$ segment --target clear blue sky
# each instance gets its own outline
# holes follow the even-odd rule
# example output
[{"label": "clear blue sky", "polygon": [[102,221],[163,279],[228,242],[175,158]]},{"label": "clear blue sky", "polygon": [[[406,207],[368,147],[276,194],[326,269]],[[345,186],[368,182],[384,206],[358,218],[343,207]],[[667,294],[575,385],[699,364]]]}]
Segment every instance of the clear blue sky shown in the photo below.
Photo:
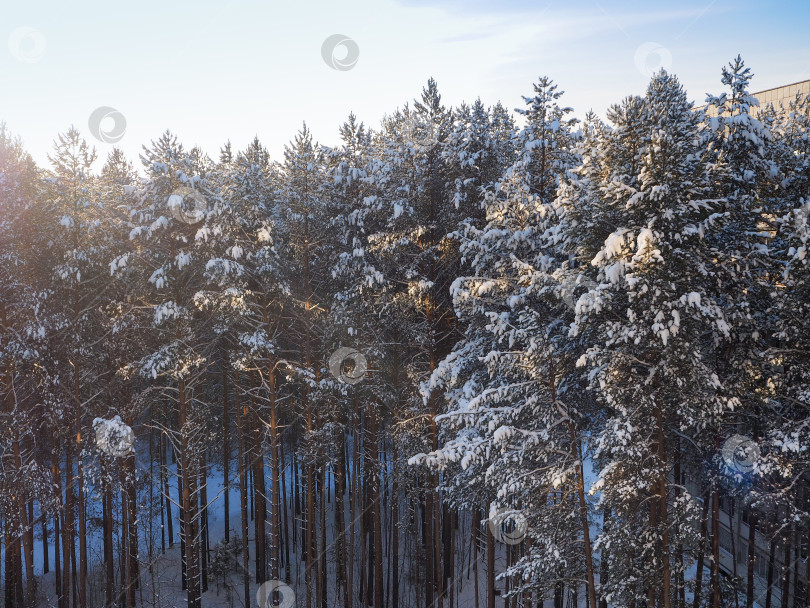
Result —
[{"label": "clear blue sky", "polygon": [[[75,124],[104,157],[113,147],[92,137],[87,120],[100,105],[115,108],[126,118],[126,132],[118,144],[135,162],[141,146],[170,127],[188,147],[197,143],[215,158],[225,139],[241,149],[257,134],[276,159],[305,119],[321,143],[338,143],[338,127],[352,110],[367,124],[377,126],[382,116],[417,96],[428,77],[435,77],[447,105],[480,97],[487,105],[500,100],[510,108],[518,107],[539,75],[550,75],[566,92],[565,101],[580,117],[590,108],[600,113],[627,94],[644,92],[649,69],[663,63],[680,77],[691,97],[701,102],[706,92],[719,90],[720,67],[740,52],[756,75],[753,88],[759,90],[810,78],[810,3],[805,0],[778,2],[715,0],[668,2],[525,0],[375,0],[312,2],[142,0],[138,2],[4,1],[1,35],[6,44],[0,47],[0,120],[22,139],[37,161],[44,165],[56,134]],[[341,71],[328,66],[321,53],[325,38],[340,33],[355,41],[360,55],[354,68]],[[347,50],[339,46],[335,55],[339,60]]]}]

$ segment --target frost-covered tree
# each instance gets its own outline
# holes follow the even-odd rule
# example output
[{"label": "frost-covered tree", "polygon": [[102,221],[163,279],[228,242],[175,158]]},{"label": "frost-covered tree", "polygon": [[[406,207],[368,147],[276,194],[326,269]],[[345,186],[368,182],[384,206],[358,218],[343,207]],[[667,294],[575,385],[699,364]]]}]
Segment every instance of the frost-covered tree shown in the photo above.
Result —
[{"label": "frost-covered tree", "polygon": [[[500,103],[445,106],[432,78],[418,97],[371,128],[350,114],[334,147],[321,146],[304,126],[275,163],[257,138],[239,153],[226,143],[217,162],[165,134],[145,148],[137,169],[116,149],[101,164],[74,128],[58,137],[48,170],[39,170],[20,144],[0,126],[0,534],[3,596],[7,607],[49,602],[61,608],[164,603],[183,590],[190,608],[209,602],[209,572],[230,603],[235,588],[246,605],[260,584],[284,580],[307,608],[363,605],[413,607],[523,605],[712,607],[810,603],[802,586],[810,534],[807,334],[810,102],[800,94],[783,109],[757,105],[747,68],[739,57],[722,71],[725,92],[696,112],[676,79],[661,71],[644,93],[612,106],[605,122],[590,113],[580,126],[551,80],[540,77],[515,116]],[[222,513],[225,542],[215,538]]]},{"label": "frost-covered tree", "polygon": [[50,297],[48,269],[55,222],[49,206],[38,204],[44,199],[39,170],[20,142],[0,122],[0,516],[5,566],[3,576],[4,601],[6,606],[22,606],[35,601],[36,581],[34,577],[34,522],[29,506],[36,500],[43,517],[57,507],[48,461],[52,446],[48,439],[50,427],[44,422],[41,404],[42,387],[49,381],[41,366],[48,349],[48,339],[54,331],[46,301]]},{"label": "frost-covered tree", "polygon": [[130,214],[135,225],[128,236],[134,243],[136,263],[141,281],[138,305],[143,312],[142,324],[149,328],[150,352],[132,364],[133,373],[152,382],[144,389],[161,395],[177,423],[164,428],[178,457],[180,482],[181,541],[183,545],[183,570],[189,607],[199,608],[202,581],[200,559],[199,474],[205,441],[206,402],[198,395],[203,373],[211,358],[205,334],[199,330],[203,321],[193,299],[202,281],[206,262],[195,249],[195,240],[217,198],[214,183],[207,177],[211,170],[210,162],[197,150],[186,151],[171,133],[166,132],[142,153],[141,159],[146,175],[145,183],[139,188]]},{"label": "frost-covered tree", "polygon": [[548,78],[542,78],[527,102],[527,125],[518,138],[523,152],[485,199],[486,224],[482,229],[468,222],[459,233],[462,254],[471,275],[458,277],[451,288],[456,315],[466,328],[462,339],[434,373],[424,391],[426,395],[445,393],[446,411],[440,416],[443,432],[443,446],[423,459],[445,472],[445,487],[456,504],[488,513],[491,525],[499,525],[503,514],[518,511],[528,524],[528,540],[521,552],[513,554],[510,546],[507,576],[515,576],[511,593],[537,593],[539,598],[554,597],[559,604],[565,587],[577,588],[586,580],[591,603],[595,604],[593,566],[583,470],[580,415],[561,396],[559,387],[573,367],[562,322],[567,310],[559,295],[559,286],[552,274],[558,266],[547,232],[553,227],[555,213],[552,205],[558,182],[575,162],[575,121],[566,116],[571,110],[557,105],[562,94]]},{"label": "frost-covered tree", "polygon": [[[677,79],[662,71],[653,78],[644,98],[629,98],[608,113],[614,128],[598,133],[593,161],[600,163],[599,170],[587,170],[592,158],[586,155],[579,173],[584,180],[563,191],[559,204],[579,218],[578,204],[584,201],[603,223],[614,227],[590,262],[596,284],[578,300],[571,332],[588,346],[578,362],[587,372],[591,389],[602,404],[606,416],[593,442],[600,474],[593,490],[600,492],[600,509],[610,513],[610,523],[600,533],[598,547],[609,576],[601,583],[608,603],[670,606],[681,593],[683,574],[690,562],[683,559],[684,546],[697,550],[698,507],[694,498],[669,476],[679,469],[683,451],[698,450],[694,457],[712,449],[718,418],[738,404],[727,394],[715,367],[715,354],[730,338],[730,329],[722,305],[722,263],[705,241],[720,229],[724,199],[715,198],[712,188],[714,164],[707,153],[699,120]],[[578,256],[593,254],[589,241],[577,252],[575,235],[569,233],[567,246]],[[563,219],[561,231],[571,230]]]}]

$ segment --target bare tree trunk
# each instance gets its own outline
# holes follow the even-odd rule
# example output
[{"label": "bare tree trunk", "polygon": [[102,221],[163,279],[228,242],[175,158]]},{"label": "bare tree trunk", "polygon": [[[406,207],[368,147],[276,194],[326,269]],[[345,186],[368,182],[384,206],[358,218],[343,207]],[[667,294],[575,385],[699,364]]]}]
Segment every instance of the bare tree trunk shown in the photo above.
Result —
[{"label": "bare tree trunk", "polygon": [[[807,556],[806,562],[805,579],[805,583],[804,606],[810,606],[810,556]],[[808,545],[808,551],[810,551],[810,538],[805,538]],[[806,529],[805,531],[806,535],[810,534]]]},{"label": "bare tree trunk", "polygon": [[711,579],[712,598],[711,605],[712,608],[721,608],[720,581],[720,554],[719,552],[720,546],[719,542],[720,538],[719,494],[718,490],[715,486],[712,491],[712,556]]},{"label": "bare tree trunk", "polygon": [[354,564],[356,509],[356,505],[358,492],[357,479],[358,460],[359,416],[357,408],[357,401],[355,397],[354,401],[352,445],[352,451],[349,481],[350,492],[349,499],[349,517],[350,535],[348,547],[348,559],[347,563],[348,571],[347,594],[350,604],[353,605],[354,599]]},{"label": "bare tree trunk", "polygon": [[65,596],[63,595],[62,580],[61,547],[61,535],[59,513],[62,512],[62,492],[61,473],[59,467],[58,452],[59,454],[58,439],[56,439],[56,443],[51,454],[52,474],[55,486],[58,503],[58,509],[54,516],[54,554],[55,576],[55,592],[57,596],[57,608],[65,608]]},{"label": "bare tree trunk", "polygon": [[[668,514],[666,473],[669,469],[664,440],[663,419],[661,408],[656,407],[656,419],[658,435],[657,444],[659,464],[661,468],[658,483],[658,503],[659,523],[662,527],[662,546],[661,550],[663,587],[662,591],[663,597],[663,608],[671,608],[671,578],[670,555],[670,540]],[[596,606],[594,601],[590,606]]]},{"label": "bare tree trunk", "polygon": [[[368,474],[367,470],[368,464],[366,441],[364,437],[363,446],[362,466],[358,466],[357,478],[360,507],[360,513],[358,517],[360,521],[359,541],[360,545],[359,578],[359,600],[361,604],[371,605],[370,588],[369,580],[373,582],[373,578],[369,576],[371,567],[367,559],[371,549],[369,542],[369,525]],[[367,421],[364,415],[360,418],[364,434]]]},{"label": "bare tree trunk", "polygon": [[[306,371],[314,373],[312,356],[311,333],[311,310],[312,306],[311,297],[310,270],[310,243],[309,224],[310,216],[308,182],[305,181],[304,188],[302,193],[305,207],[303,211],[304,224],[303,243],[303,260],[304,320],[304,364]],[[306,504],[306,519],[307,523],[306,534],[306,608],[312,608],[312,588],[313,576],[317,577],[317,570],[315,562],[317,542],[315,528],[314,485],[314,471],[311,457],[306,463],[306,483],[307,487]],[[313,430],[313,413],[311,400],[309,396],[308,387],[305,383],[302,387],[302,397],[306,414],[306,429],[308,438],[312,436]]]},{"label": "bare tree trunk", "polygon": [[202,593],[208,591],[208,574],[209,550],[210,542],[208,525],[207,488],[207,459],[204,450],[201,457],[199,480],[199,502],[201,529],[201,561]]},{"label": "bare tree trunk", "polygon": [[[685,608],[686,604],[685,595],[684,556],[684,548],[681,539],[680,529],[678,529],[678,542],[676,545],[676,556],[678,569],[676,579],[676,587],[677,604],[678,608]],[[681,462],[681,448],[680,437],[676,436],[676,446],[674,454],[674,464],[673,464],[675,480],[675,500],[678,500],[682,493],[681,488],[682,481]]]},{"label": "bare tree trunk", "polygon": [[[286,466],[282,463],[286,462],[282,443],[279,444],[280,454],[280,460],[282,468],[281,488],[282,496],[281,498],[283,506],[283,527],[282,527],[284,539],[284,556],[285,578],[287,582],[291,582],[290,546],[290,529],[288,515],[287,488],[286,473]],[[295,530],[297,526],[293,525],[291,529]]]},{"label": "bare tree trunk", "polygon": [[344,496],[345,492],[345,471],[346,463],[345,452],[346,446],[345,433],[341,433],[338,439],[339,443],[337,449],[337,461],[335,467],[335,504],[334,513],[336,548],[336,574],[338,590],[342,590],[344,608],[350,608],[349,599],[346,591],[347,583],[347,550],[345,534]]},{"label": "bare tree trunk", "polygon": [[261,418],[256,408],[252,393],[250,399],[252,415],[251,420],[253,424],[253,450],[252,457],[254,520],[255,532],[255,564],[257,585],[267,581],[266,527],[267,515],[264,452],[264,429]]},{"label": "bare tree trunk", "polygon": [[326,492],[325,487],[326,479],[325,464],[318,473],[320,496],[319,494],[320,532],[319,569],[320,578],[318,594],[321,608],[327,608],[327,575],[326,552]]},{"label": "bare tree trunk", "polygon": [[103,492],[103,550],[105,565],[105,607],[112,608],[115,600],[114,591],[115,580],[114,579],[114,551],[112,509],[112,491],[108,480],[106,471],[104,471]]},{"label": "bare tree trunk", "polygon": [[170,447],[167,440],[164,436],[161,447],[161,453],[162,463],[161,472],[165,501],[166,519],[168,543],[169,547],[172,547],[174,543],[173,522],[170,494],[169,476],[167,458],[167,451]]},{"label": "bare tree trunk", "polygon": [[280,493],[280,483],[279,478],[280,468],[278,438],[278,419],[276,397],[275,363],[272,357],[269,363],[268,380],[270,408],[271,470],[271,541],[270,577],[276,581],[279,577],[279,556],[281,538],[280,519],[281,502]]},{"label": "bare tree trunk", "polygon": [[[125,458],[125,466],[128,473],[127,478],[127,491],[129,535],[129,571],[131,580],[130,595],[131,606],[135,607],[135,591],[140,587],[139,564],[139,549],[137,529],[137,503],[136,470],[135,454],[133,452]],[[133,420],[131,415],[128,415],[126,422],[128,426],[133,427]]]},{"label": "bare tree trunk", "polygon": [[42,512],[42,506],[40,502],[41,529],[42,539],[43,563],[43,573],[48,574],[50,570],[49,553],[49,540],[47,524],[47,519]]},{"label": "bare tree trunk", "polygon": [[65,511],[63,531],[63,559],[62,592],[65,602],[65,608],[69,608],[72,604],[75,608],[77,603],[73,593],[74,588],[73,581],[73,564],[75,564],[74,541],[74,520],[75,514],[73,496],[73,477],[72,446],[70,440],[65,447],[65,496],[64,507]]},{"label": "bare tree trunk", "polygon": [[[748,551],[746,577],[746,608],[753,608],[755,592],[755,582],[754,578],[755,574],[756,544],[756,537],[757,515],[755,510],[751,509],[749,512],[749,518]],[[807,588],[810,589],[810,584]]]},{"label": "bare tree trunk", "polygon": [[[20,490],[19,497],[15,502],[13,494],[8,501],[14,505],[3,519],[5,547],[5,592],[4,596],[6,608],[14,608],[23,606],[26,601],[22,577],[22,555],[21,540],[17,528],[20,524],[24,525],[22,507],[24,499]],[[10,359],[5,357],[2,379],[0,386],[0,412],[6,416],[11,417],[18,406],[16,395],[12,387],[12,375]],[[0,336],[4,336],[8,331],[8,321],[5,301],[0,300]],[[19,471],[21,467],[20,449],[18,440],[15,436],[12,442],[13,455],[12,464],[13,471]],[[16,518],[13,514],[14,510],[18,511]],[[28,601],[33,599],[29,593]],[[29,585],[34,581],[29,580]],[[20,518],[19,522],[14,520]]]},{"label": "bare tree trunk", "polygon": [[196,533],[197,512],[194,507],[197,499],[196,492],[195,475],[191,472],[192,461],[190,457],[189,434],[187,427],[188,416],[187,396],[185,382],[182,378],[179,382],[180,423],[181,435],[181,448],[180,452],[182,473],[182,483],[183,529],[186,558],[188,608],[200,608],[199,538]]},{"label": "bare tree trunk", "polygon": [[455,570],[456,548],[456,537],[457,511],[453,508],[449,518],[449,556],[445,563],[449,571],[447,578],[449,589],[449,608],[453,608],[455,597]]},{"label": "bare tree trunk", "polygon": [[222,368],[221,372],[222,378],[223,402],[223,481],[224,503],[223,507],[224,535],[224,540],[226,544],[230,542],[230,458],[231,454],[230,435],[230,414],[228,384],[228,359],[227,354],[223,351],[221,357],[221,362]]},{"label": "bare tree trunk", "polygon": [[11,529],[13,524],[6,518],[5,525],[5,606],[8,608],[15,608],[25,606],[25,601],[23,588],[22,571],[21,539],[15,535]]},{"label": "bare tree trunk", "polygon": [[792,566],[791,554],[792,552],[792,526],[787,525],[785,530],[784,545],[783,573],[782,590],[781,605],[784,607],[790,605],[790,586]]},{"label": "bare tree trunk", "polygon": [[[600,574],[600,593],[599,608],[608,608],[607,601],[605,597],[605,591],[606,587],[609,582],[609,556],[606,548],[602,548]],[[611,513],[610,509],[605,509],[603,517],[603,530],[607,530],[610,525],[611,517]]]},{"label": "bare tree trunk", "polygon": [[248,515],[247,492],[247,480],[245,464],[245,457],[244,434],[243,428],[245,415],[240,402],[241,397],[239,391],[239,372],[235,370],[234,383],[234,391],[236,415],[238,454],[238,467],[240,498],[242,549],[242,569],[244,592],[244,607],[251,606],[250,597],[249,551],[248,540]]},{"label": "bare tree trunk", "polygon": [[432,474],[426,473],[426,489],[424,499],[424,514],[423,523],[425,534],[425,548],[426,562],[425,571],[426,575],[425,594],[425,603],[426,607],[432,607],[434,603],[436,585],[435,582],[435,563],[434,559],[435,551],[435,544],[433,536],[434,530],[434,491],[431,485],[433,478]]},{"label": "bare tree trunk", "polygon": [[399,507],[399,498],[398,475],[397,459],[398,457],[396,445],[394,442],[392,458],[393,462],[392,483],[391,508],[392,530],[392,544],[391,548],[392,560],[392,577],[391,581],[392,608],[399,608]]},{"label": "bare tree trunk", "polygon": [[119,596],[121,604],[124,608],[133,608],[133,604],[130,601],[130,594],[129,592],[132,587],[132,583],[130,567],[129,548],[130,536],[128,532],[129,528],[129,504],[126,494],[126,471],[122,466],[119,475],[121,490],[121,517],[120,552],[119,561],[121,572],[121,589],[119,592]]},{"label": "bare tree trunk", "polygon": [[480,536],[480,521],[481,515],[477,508],[472,511],[472,519],[471,523],[472,533],[472,562],[474,586],[475,608],[480,608],[479,587],[478,550],[478,544]]},{"label": "bare tree trunk", "polygon": [[[82,410],[80,375],[79,364],[80,360],[79,353],[76,351],[76,357],[73,362],[74,384],[74,400],[75,426],[74,430],[76,441],[77,469],[77,493],[79,525],[78,533],[79,541],[79,578],[78,582],[79,604],[80,608],[87,608],[87,560],[86,515],[84,500],[84,481],[82,457],[82,430],[81,426]],[[80,317],[80,310],[77,286],[74,296],[74,324],[78,328]]]},{"label": "bare tree trunk", "polygon": [[766,599],[765,608],[772,608],[772,592],[774,584],[775,574],[775,562],[777,539],[776,535],[773,535],[770,541],[770,543],[767,576]]},{"label": "bare tree trunk", "polygon": [[[34,601],[35,587],[33,553],[33,547],[34,543],[33,534],[33,526],[25,499],[24,492],[19,491],[17,499],[17,504],[22,532],[22,554],[25,570],[25,600],[30,603]],[[15,470],[19,471],[23,469],[20,442],[15,439],[12,443]]]},{"label": "bare tree trunk", "polygon": [[701,602],[704,563],[706,550],[706,543],[708,536],[708,523],[709,511],[710,493],[706,492],[704,496],[704,506],[701,521],[700,539],[697,559],[695,588],[693,608],[700,608]]},{"label": "bare tree trunk", "polygon": [[495,544],[494,537],[488,525],[486,529],[487,547],[487,608],[495,608]]},{"label": "bare tree trunk", "polygon": [[378,470],[379,462],[379,456],[377,432],[377,412],[373,410],[368,413],[369,427],[369,475],[370,490],[372,521],[372,531],[374,539],[374,579],[374,608],[383,608],[383,578],[382,565],[383,561],[382,548],[381,505],[379,474]]},{"label": "bare tree trunk", "polygon": [[[579,506],[580,523],[582,530],[586,569],[587,599],[588,607],[597,608],[596,600],[595,579],[592,544],[590,538],[590,533],[588,517],[588,508],[584,488],[585,484],[583,464],[582,447],[573,422],[566,410],[567,424],[571,446],[577,459],[576,474],[576,483]],[[552,401],[557,404],[556,391],[556,381],[554,360],[550,358],[549,363],[551,393]]]}]

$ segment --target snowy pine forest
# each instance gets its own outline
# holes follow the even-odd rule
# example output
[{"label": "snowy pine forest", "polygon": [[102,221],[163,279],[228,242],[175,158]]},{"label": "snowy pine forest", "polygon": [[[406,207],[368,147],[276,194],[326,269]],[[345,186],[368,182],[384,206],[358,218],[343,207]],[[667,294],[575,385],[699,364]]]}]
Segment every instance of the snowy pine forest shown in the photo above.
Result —
[{"label": "snowy pine forest", "polygon": [[[132,160],[116,149],[102,159],[74,127],[56,137],[48,166],[38,166],[7,127],[0,128],[0,510],[2,607],[107,608],[244,607],[375,608],[698,608],[810,606],[810,271],[806,257],[810,228],[810,97],[798,95],[786,109],[761,106],[752,95],[752,73],[738,56],[719,71],[718,94],[693,103],[675,76],[660,70],[642,95],[619,100],[606,115],[577,119],[552,79],[540,77],[516,111],[479,101],[446,108],[435,81],[372,129],[350,114],[334,146],[321,145],[304,125],[275,160],[257,138],[243,151],[225,143],[214,157],[165,131]],[[723,540],[721,514],[740,513],[748,532]]]}]

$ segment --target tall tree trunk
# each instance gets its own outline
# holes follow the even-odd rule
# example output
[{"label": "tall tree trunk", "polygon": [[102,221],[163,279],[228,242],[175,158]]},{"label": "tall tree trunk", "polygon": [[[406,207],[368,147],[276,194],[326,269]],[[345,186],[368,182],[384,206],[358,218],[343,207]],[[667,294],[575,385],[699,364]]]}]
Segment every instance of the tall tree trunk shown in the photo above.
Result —
[{"label": "tall tree trunk", "polygon": [[347,592],[347,544],[346,539],[344,493],[345,495],[346,463],[345,451],[346,447],[346,432],[339,433],[337,451],[337,461],[335,467],[335,505],[334,512],[336,552],[335,550],[337,589],[342,590],[344,608],[350,608],[349,599]]},{"label": "tall tree trunk", "polygon": [[[22,607],[25,602],[22,574],[22,554],[21,541],[17,527],[23,522],[14,521],[23,516],[20,505],[23,501],[21,489],[19,489],[20,498],[15,502],[13,495],[9,502],[13,504],[11,512],[5,514],[2,520],[4,531],[5,557],[5,592],[4,596],[6,608]],[[17,406],[16,396],[12,386],[12,375],[10,358],[5,357],[3,370],[2,381],[0,385],[0,413],[11,419]],[[9,330],[6,305],[4,299],[0,301],[0,336],[5,336]],[[18,441],[15,437],[12,442],[12,463],[13,471],[19,471],[21,467]],[[18,511],[14,517],[14,510]]]},{"label": "tall tree trunk", "polygon": [[230,458],[231,454],[230,435],[230,412],[228,386],[228,357],[224,350],[221,355],[222,377],[223,403],[223,489],[224,495],[223,516],[224,526],[224,540],[227,545],[230,541]]},{"label": "tall tree trunk", "polygon": [[129,529],[129,503],[126,490],[127,485],[125,468],[121,466],[119,474],[121,493],[121,518],[120,551],[119,561],[121,572],[121,587],[119,594],[121,605],[125,608],[134,608],[133,604],[130,600],[130,590],[133,588],[130,568],[131,562],[129,558],[130,552],[129,544],[130,540]]},{"label": "tall tree trunk", "polygon": [[74,532],[75,510],[73,496],[73,475],[72,446],[69,440],[65,446],[65,498],[64,503],[65,513],[63,530],[63,555],[62,592],[65,599],[65,607],[69,608],[71,605],[75,607],[77,603],[73,592],[75,588],[73,581],[75,559],[74,544],[75,536]]},{"label": "tall tree trunk", "polygon": [[712,552],[711,585],[712,595],[711,608],[721,608],[720,575],[720,522],[719,493],[716,485],[712,491]]},{"label": "tall tree trunk", "polygon": [[178,456],[176,460],[177,474],[176,476],[177,484],[179,526],[180,549],[181,559],[181,590],[188,590],[188,571],[186,541],[186,530],[184,526],[185,518],[185,509],[183,505],[183,488],[182,465],[181,461]]},{"label": "tall tree trunk", "polygon": [[[810,606],[810,555],[807,555],[805,559],[806,563],[805,576],[805,581],[804,606]],[[810,531],[805,530],[807,546],[807,551],[810,552]]]},{"label": "tall tree trunk", "polygon": [[[747,558],[746,581],[746,608],[753,608],[755,593],[755,580],[756,540],[757,512],[753,509],[749,509],[749,516],[748,553]],[[807,588],[810,589],[810,584]]]},{"label": "tall tree trunk", "polygon": [[398,457],[396,444],[394,439],[392,458],[393,462],[392,481],[391,508],[392,534],[391,554],[392,560],[391,594],[392,598],[392,608],[399,608],[399,501],[398,472],[397,461]]},{"label": "tall tree trunk", "polygon": [[488,525],[486,528],[487,550],[487,608],[495,608],[495,539]]},{"label": "tall tree trunk", "polygon": [[[76,358],[73,362],[74,382],[74,397],[75,429],[77,464],[77,504],[79,523],[78,533],[79,541],[79,578],[78,582],[79,604],[80,608],[87,608],[87,548],[86,525],[86,511],[84,501],[84,479],[82,457],[82,429],[81,422],[82,416],[81,385],[79,365],[79,354],[77,350]],[[77,329],[80,319],[80,311],[78,293],[74,297],[74,322]]]},{"label": "tall tree trunk", "polygon": [[783,553],[783,573],[782,588],[781,605],[785,607],[790,605],[790,586],[792,566],[791,554],[792,552],[792,527],[787,524],[785,531]]},{"label": "tall tree trunk", "polygon": [[[669,469],[664,440],[663,419],[661,408],[656,407],[656,419],[658,436],[657,445],[660,470],[658,484],[658,502],[659,524],[662,528],[662,545],[661,549],[663,586],[662,590],[663,598],[663,608],[671,608],[671,578],[670,555],[670,541],[667,496],[666,474]],[[590,605],[595,607],[595,602]]]},{"label": "tall tree trunk", "polygon": [[253,428],[253,451],[252,456],[253,488],[254,519],[255,533],[255,564],[257,584],[264,583],[267,579],[266,528],[267,514],[264,451],[264,427],[251,392],[250,398]]},{"label": "tall tree trunk", "polygon": [[61,475],[59,464],[59,443],[57,437],[56,442],[51,455],[52,473],[58,502],[58,507],[57,511],[54,515],[54,554],[55,576],[55,590],[57,597],[57,608],[65,608],[65,597],[63,593],[62,580],[61,543],[60,515],[63,505]]},{"label": "tall tree trunk", "polygon": [[[312,301],[310,271],[310,203],[307,176],[305,176],[304,186],[301,195],[304,202],[303,217],[303,258],[302,262],[303,272],[304,308],[304,366],[306,371],[314,375],[312,354],[311,317]],[[317,566],[315,562],[317,542],[315,528],[314,483],[314,467],[311,457],[307,459],[306,470],[306,523],[306,568],[305,572],[306,584],[306,608],[312,608],[312,586],[313,576],[317,577]],[[302,385],[302,397],[306,420],[307,439],[310,441],[314,430],[312,405],[307,384]]]},{"label": "tall tree trunk", "polygon": [[[139,547],[137,529],[137,503],[136,470],[135,454],[133,452],[125,458],[125,466],[128,473],[127,478],[127,494],[129,525],[128,532],[129,536],[129,540],[128,544],[129,548],[129,571],[131,580],[130,597],[131,606],[135,607],[135,591],[140,587],[139,564]],[[133,419],[131,413],[127,418],[126,422],[128,426],[133,427]]]},{"label": "tall tree trunk", "polygon": [[[595,579],[592,544],[590,538],[590,531],[588,517],[588,507],[585,495],[585,484],[583,463],[582,448],[574,423],[566,408],[566,422],[572,447],[576,458],[576,486],[582,535],[586,569],[587,599],[588,607],[597,608],[596,598]],[[549,359],[549,374],[552,400],[556,405],[556,377],[554,359]]]},{"label": "tall tree trunk", "polygon": [[349,523],[350,531],[349,535],[347,569],[348,567],[347,591],[350,605],[354,605],[354,566],[356,511],[356,506],[358,493],[357,480],[357,473],[359,454],[358,444],[359,432],[359,416],[356,396],[353,402],[354,406],[352,420],[353,427],[352,440],[352,450],[351,461],[349,471],[349,486],[350,490],[349,497]]},{"label": "tall tree trunk", "polygon": [[[607,548],[602,547],[602,550],[600,562],[600,593],[599,608],[608,608],[607,600],[605,596],[605,590],[609,582],[609,556]],[[604,510],[603,521],[603,530],[607,530],[610,525],[611,517],[611,512],[609,508]]]},{"label": "tall tree trunk", "polygon": [[766,597],[765,608],[772,608],[772,593],[775,582],[775,576],[776,572],[775,568],[775,564],[777,541],[777,536],[773,534],[770,541],[768,563],[767,576]]},{"label": "tall tree trunk", "polygon": [[[282,466],[285,461],[283,442],[279,444],[280,454],[280,462],[282,467],[281,480],[281,490],[282,494],[281,498],[283,507],[283,523],[282,530],[284,538],[284,555],[285,581],[290,582],[291,578],[290,547],[290,529],[288,515],[287,488],[286,467]],[[291,529],[295,530],[296,526],[294,524]]]},{"label": "tall tree trunk", "polygon": [[242,568],[244,595],[244,607],[250,606],[250,577],[248,533],[247,477],[245,463],[244,421],[247,412],[242,409],[239,382],[239,371],[234,371],[234,393],[236,414],[238,461],[238,467],[240,499],[242,549]]},{"label": "tall tree trunk", "polygon": [[[681,541],[682,535],[678,526],[677,531],[678,541],[676,545],[677,572],[676,581],[676,586],[677,604],[678,608],[685,608],[686,604],[685,593],[686,593],[684,575],[684,548]],[[673,463],[675,482],[675,500],[679,500],[682,493],[682,472],[681,463],[682,453],[680,436],[676,436],[676,445],[674,453],[674,463]]]},{"label": "tall tree trunk", "polygon": [[280,469],[278,435],[278,418],[276,397],[276,389],[275,360],[271,357],[269,364],[268,375],[269,401],[270,407],[271,471],[271,541],[270,574],[271,579],[278,580],[279,575],[281,531],[280,522],[281,499],[280,494]]},{"label": "tall tree trunk", "polygon": [[326,478],[325,465],[319,470],[319,484],[320,494],[319,499],[320,511],[320,548],[318,553],[319,557],[320,580],[319,585],[319,598],[321,608],[327,608],[327,574],[326,551],[326,492],[325,488]]},{"label": "tall tree trunk", "polygon": [[42,506],[40,503],[41,528],[42,540],[43,562],[43,574],[48,574],[50,570],[49,551],[49,538],[47,524],[47,519],[42,511]]},{"label": "tall tree trunk", "polygon": [[184,539],[186,559],[188,608],[200,608],[200,602],[199,539],[195,532],[195,523],[197,519],[197,513],[194,506],[197,499],[196,492],[195,476],[191,470],[192,460],[190,453],[188,422],[188,407],[185,380],[181,379],[179,383],[179,391],[181,442],[180,458],[181,462],[183,520],[182,524]]},{"label": "tall tree trunk", "polygon": [[10,608],[24,607],[25,603],[22,572],[21,541],[20,537],[15,535],[17,532],[12,530],[13,523],[6,518],[5,522],[5,574],[4,578],[5,588],[5,607]]},{"label": "tall tree trunk", "polygon": [[167,450],[171,450],[167,437],[162,438],[161,454],[162,462],[161,473],[163,485],[163,490],[165,501],[166,520],[168,543],[169,547],[172,547],[174,543],[173,522],[170,493],[169,476],[167,457]]},{"label": "tall tree trunk", "polygon": [[[34,543],[33,532],[33,523],[30,518],[24,492],[20,489],[17,496],[17,507],[22,533],[21,539],[22,543],[22,554],[25,570],[25,601],[33,603],[36,583],[34,577],[33,548]],[[20,443],[16,438],[12,443],[14,462],[14,466],[17,471],[21,471],[23,467]]]},{"label": "tall tree trunk", "polygon": [[[112,493],[109,481],[107,477],[108,474],[105,470],[102,490],[103,494],[103,550],[105,566],[105,604],[106,608],[112,608],[115,601],[114,588],[115,584],[114,575],[114,552],[113,529],[112,498]],[[105,463],[108,467],[110,463]]]},{"label": "tall tree trunk", "polygon": [[369,474],[372,522],[372,529],[374,541],[374,564],[373,568],[374,594],[374,608],[383,608],[383,571],[381,508],[379,465],[379,456],[377,430],[377,412],[372,409],[368,414],[369,426]]},{"label": "tall tree trunk", "polygon": [[697,558],[695,587],[693,608],[700,608],[701,604],[702,588],[704,564],[706,551],[706,544],[708,536],[708,523],[710,500],[710,492],[706,491],[703,501],[704,505],[701,520],[701,526],[699,546]]},{"label": "tall tree trunk", "polygon": [[480,523],[481,515],[479,509],[473,509],[471,525],[472,531],[472,563],[474,588],[475,608],[480,608],[479,588],[478,549],[480,534]]},{"label": "tall tree trunk", "polygon": [[199,482],[199,507],[201,527],[201,561],[202,593],[208,591],[208,575],[209,549],[210,543],[208,521],[207,476],[207,460],[205,450],[201,455]]}]

